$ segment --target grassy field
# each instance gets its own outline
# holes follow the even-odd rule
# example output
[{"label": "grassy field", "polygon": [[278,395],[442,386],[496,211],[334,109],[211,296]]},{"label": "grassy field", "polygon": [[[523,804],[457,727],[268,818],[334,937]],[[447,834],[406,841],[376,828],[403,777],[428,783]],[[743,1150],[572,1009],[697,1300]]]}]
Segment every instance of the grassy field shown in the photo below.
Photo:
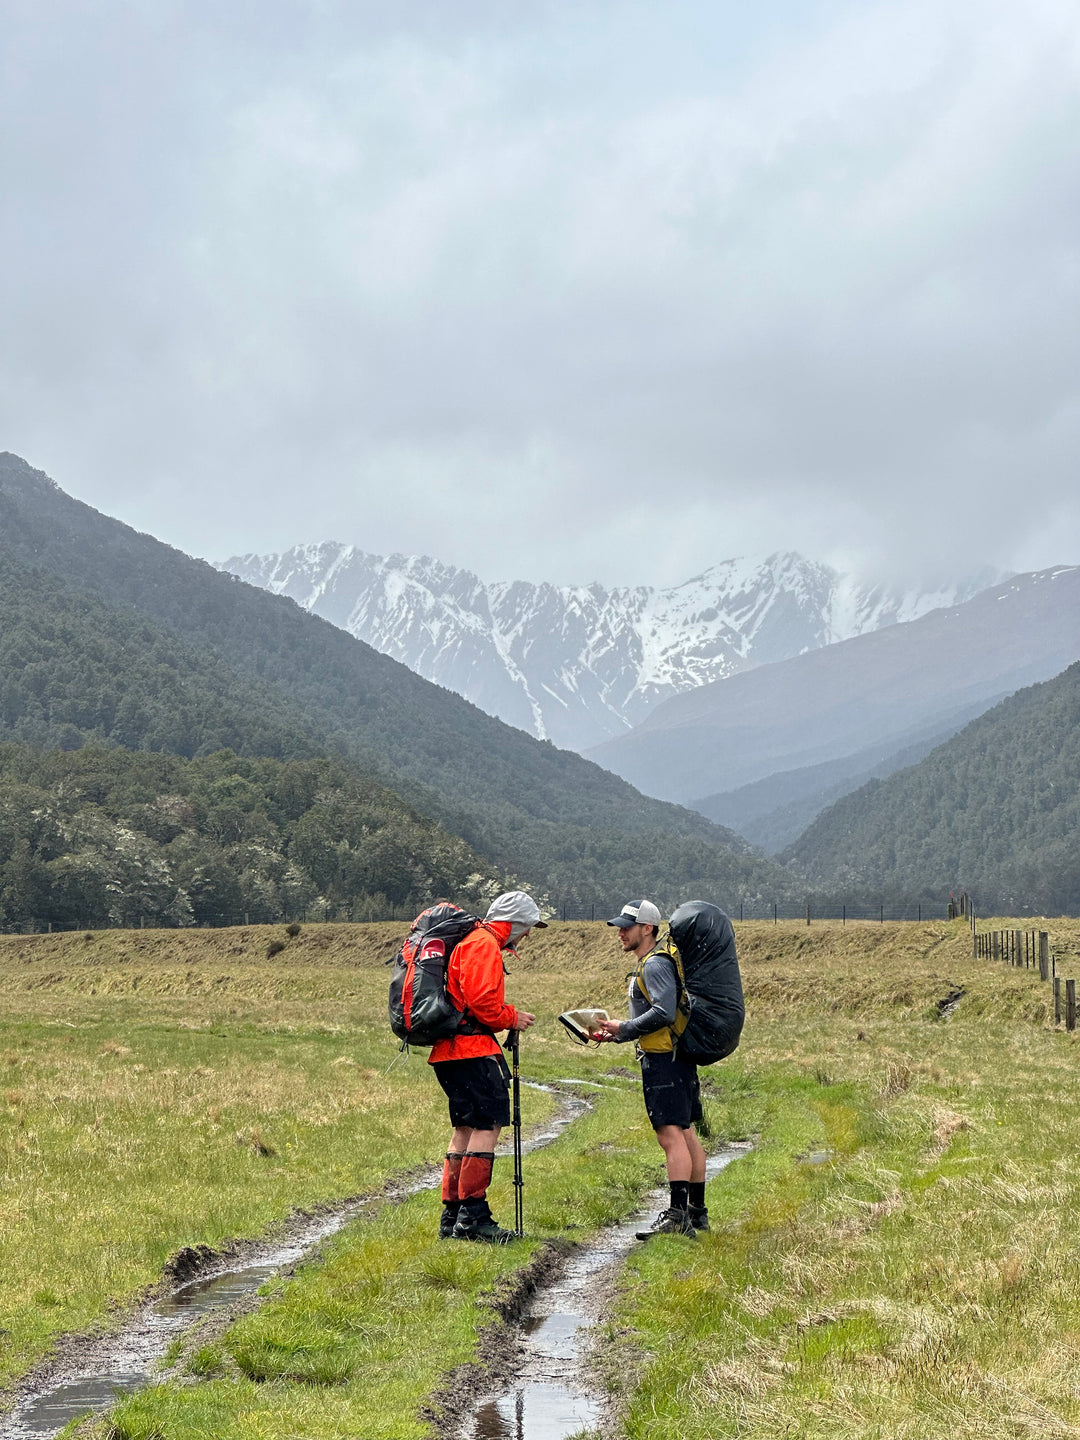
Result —
[{"label": "grassy field", "polygon": [[[1068,1130],[1077,1040],[1049,1029],[1051,994],[1032,974],[974,961],[963,922],[914,925],[749,925],[738,927],[750,1018],[738,1055],[707,1072],[709,1117],[720,1136],[757,1136],[757,1148],[711,1184],[712,1235],[698,1242],[655,1242],[634,1257],[599,1353],[631,1437],[783,1436],[1071,1435],[1080,1424],[1080,1388],[1071,1376],[1080,1347],[1076,1159]],[[383,1073],[396,1053],[384,1021],[386,959],[401,927],[312,926],[268,961],[268,930],[1,938],[0,1273],[1,1383],[14,1380],[60,1333],[100,1324],[154,1280],[177,1248],[263,1232],[292,1209],[368,1190],[442,1153],[446,1128],[440,1092],[418,1059]],[[499,1252],[439,1244],[432,1237],[438,1201],[423,1194],[348,1228],[254,1315],[190,1348],[183,1363],[207,1383],[159,1386],[128,1402],[98,1432],[124,1436],[423,1436],[422,1404],[446,1371],[472,1355],[493,1294],[535,1251],[535,1242]],[[632,1084],[598,1092],[596,1112],[529,1162],[529,1231],[573,1238],[627,1210],[658,1177],[657,1152]],[[627,964],[606,926],[566,923],[530,940],[507,992],[541,1017],[524,1048],[524,1069],[539,1078],[594,1074],[633,1060],[627,1050],[579,1051],[561,1037],[554,1013],[576,1003],[622,1008]],[[1076,922],[1051,923],[1065,974],[1080,945]],[[497,1212],[511,1212],[505,1162],[493,1194]],[[547,1097],[527,1092],[527,1119],[542,1120]],[[960,988],[964,995],[946,1020],[938,1005]]]}]

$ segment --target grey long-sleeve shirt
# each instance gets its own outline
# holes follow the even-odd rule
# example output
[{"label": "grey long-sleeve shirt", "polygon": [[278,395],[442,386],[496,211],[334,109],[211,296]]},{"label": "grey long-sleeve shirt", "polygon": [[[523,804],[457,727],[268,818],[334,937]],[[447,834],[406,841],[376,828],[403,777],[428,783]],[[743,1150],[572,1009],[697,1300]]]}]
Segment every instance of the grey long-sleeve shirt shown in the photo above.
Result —
[{"label": "grey long-sleeve shirt", "polygon": [[630,1019],[619,1024],[618,1043],[634,1041],[674,1022],[677,1013],[678,990],[674,964],[665,955],[651,955],[645,960],[643,981],[652,999],[651,1005],[640,992],[635,979],[631,979],[629,990]]}]

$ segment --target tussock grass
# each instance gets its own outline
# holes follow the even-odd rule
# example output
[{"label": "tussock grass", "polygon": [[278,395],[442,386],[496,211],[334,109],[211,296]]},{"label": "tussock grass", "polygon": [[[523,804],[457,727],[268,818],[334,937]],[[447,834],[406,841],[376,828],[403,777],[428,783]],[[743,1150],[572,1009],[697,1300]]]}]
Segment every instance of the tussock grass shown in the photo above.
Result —
[{"label": "tussock grass", "polygon": [[[965,924],[744,925],[738,928],[750,1019],[738,1055],[705,1073],[708,1115],[716,1137],[758,1139],[710,1188],[713,1233],[696,1244],[655,1240],[633,1257],[603,1361],[630,1437],[796,1436],[1069,1435],[1080,1429],[1080,1393],[1072,1377],[1080,1347],[1079,1184],[1067,1120],[1077,1082],[1077,1037],[1051,1032],[1050,993],[1031,973],[974,961]],[[37,1255],[0,1280],[0,1317],[11,1375],[60,1331],[91,1323],[156,1275],[171,1249],[257,1232],[293,1206],[375,1185],[383,1174],[440,1154],[446,1131],[441,1094],[416,1060],[383,1074],[394,1052],[384,1021],[386,970],[402,926],[307,926],[269,961],[267,930],[0,938],[0,1174],[0,1225]],[[163,1385],[124,1403],[108,1423],[114,1436],[422,1436],[419,1408],[448,1368],[470,1358],[491,1311],[484,1298],[526,1260],[532,1245],[495,1251],[434,1241],[437,1198],[424,1194],[349,1228],[253,1314],[183,1362],[198,1385]],[[596,1003],[623,1014],[628,963],[604,925],[563,924],[531,939],[508,982],[510,996],[540,1016],[524,1047],[525,1071],[540,1078],[607,1075],[614,1088],[591,1092],[598,1112],[528,1163],[530,1232],[574,1237],[626,1211],[661,1172],[636,1089],[617,1075],[635,1068],[627,1050],[575,1050],[553,1020],[561,1008]],[[1049,923],[1062,968],[1080,951],[1080,923]],[[509,1164],[500,1161],[492,1203],[510,1214]],[[960,988],[964,997],[945,1020],[939,1003]],[[538,1118],[544,1097],[528,1092],[527,1117]]]},{"label": "tussock grass", "polygon": [[[473,1359],[479,1330],[495,1321],[499,1290],[538,1251],[539,1239],[503,1248],[438,1241],[435,1237],[439,1204],[434,1194],[421,1194],[341,1233],[257,1312],[231,1327],[215,1352],[196,1351],[190,1368],[197,1374],[219,1376],[207,1385],[165,1384],[122,1403],[98,1432],[122,1440],[144,1436],[156,1426],[172,1440],[216,1434],[340,1437],[363,1435],[366,1440],[416,1440],[430,1431],[420,1411],[449,1369]],[[530,1235],[571,1237],[618,1218],[637,1203],[645,1184],[655,1183],[654,1142],[642,1123],[640,1099],[630,1088],[598,1094],[596,1111],[550,1148],[527,1157],[527,1218]],[[496,1214],[512,1212],[509,1165],[502,1163],[491,1195]]]},{"label": "tussock grass", "polygon": [[[753,1087],[768,1113],[756,1153],[711,1185],[714,1232],[694,1248],[652,1244],[632,1259],[614,1325],[629,1331],[610,1341],[605,1363],[623,1402],[625,1434],[635,1440],[676,1434],[689,1440],[741,1435],[818,1437],[1061,1436],[1080,1433],[1080,1394],[1074,1378],[1080,1323],[1080,1168],[1065,1119],[1077,1082],[1077,1038],[1048,1029],[1047,991],[1034,974],[970,959],[970,937],[962,922],[953,926],[908,927],[866,926],[854,935],[824,926],[772,940],[761,926],[743,940],[753,1022],[726,1079]],[[966,993],[944,1022],[935,1003],[956,984]],[[1074,941],[1077,923],[1054,921],[1050,933]],[[812,1166],[799,1157],[827,1149],[830,1163]]]}]

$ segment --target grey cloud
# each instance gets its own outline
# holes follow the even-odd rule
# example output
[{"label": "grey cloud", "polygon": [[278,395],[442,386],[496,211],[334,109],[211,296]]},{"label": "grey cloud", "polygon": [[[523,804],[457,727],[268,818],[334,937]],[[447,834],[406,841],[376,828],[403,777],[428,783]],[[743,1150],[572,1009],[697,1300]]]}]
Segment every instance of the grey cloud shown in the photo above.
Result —
[{"label": "grey cloud", "polygon": [[[1021,11],[1004,1],[770,6],[764,18],[735,3],[494,5],[469,4],[203,6],[107,4],[15,10],[0,118],[24,137],[4,171],[2,440],[84,498],[195,552],[215,556],[321,538],[356,540],[370,550],[425,549],[484,572],[566,580],[626,580],[632,556],[659,581],[675,580],[727,554],[787,547],[895,572],[939,572],[957,552],[1016,568],[1079,557],[1080,509],[1074,476],[1078,434],[1078,26],[1072,6],[1040,0]],[[538,537],[502,559],[499,535]]]}]

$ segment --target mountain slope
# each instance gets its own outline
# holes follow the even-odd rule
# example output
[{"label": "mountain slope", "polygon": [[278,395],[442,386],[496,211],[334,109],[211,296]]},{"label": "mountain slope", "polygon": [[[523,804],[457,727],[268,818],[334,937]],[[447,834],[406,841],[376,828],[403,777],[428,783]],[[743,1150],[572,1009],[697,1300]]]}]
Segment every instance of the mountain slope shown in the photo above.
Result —
[{"label": "mountain slope", "polygon": [[926,896],[940,895],[943,886],[968,889],[983,912],[1057,914],[1080,909],[1080,666],[1076,663],[1054,679],[1020,691],[974,721],[919,764],[856,790],[823,813],[786,853],[818,886],[838,887],[868,885]]},{"label": "mountain slope", "polygon": [[503,724],[295,605],[237,581],[77,502],[16,456],[0,456],[0,532],[11,561],[43,572],[68,595],[91,594],[112,611],[148,620],[207,666],[279,707],[285,729],[298,729],[310,746],[346,755],[425,814],[438,819],[492,862],[575,904],[651,889],[664,904],[683,897],[692,883],[716,893],[781,894],[789,883],[781,870],[756,855],[737,837],[678,807],[650,800],[601,768]]},{"label": "mountain slope", "polygon": [[376,556],[343,544],[299,546],[282,554],[233,556],[220,567],[247,581],[288,597],[426,677],[458,692],[489,713],[564,747],[581,750],[627,731],[663,699],[735,673],[956,603],[992,582],[988,574],[942,591],[901,593],[866,586],[795,554],[775,554],[762,561],[727,560],[677,587],[561,587],[517,581],[486,584],[474,574],[422,556]]},{"label": "mountain slope", "polygon": [[942,742],[987,707],[982,701],[970,709],[951,713],[943,725],[940,716],[927,730],[923,727],[839,759],[793,770],[781,771],[736,789],[695,802],[695,808],[713,821],[728,826],[773,856],[794,842],[821,811],[871,779],[882,778],[919,762]]},{"label": "mountain slope", "polygon": [[630,735],[591,750],[589,756],[651,793],[687,802],[737,788],[780,771],[793,770],[841,758],[895,739],[898,748],[912,729],[960,724],[978,706],[988,707],[1004,693],[1052,676],[1080,657],[1080,567],[1063,567],[1016,577],[960,605],[735,676],[664,702]]}]

